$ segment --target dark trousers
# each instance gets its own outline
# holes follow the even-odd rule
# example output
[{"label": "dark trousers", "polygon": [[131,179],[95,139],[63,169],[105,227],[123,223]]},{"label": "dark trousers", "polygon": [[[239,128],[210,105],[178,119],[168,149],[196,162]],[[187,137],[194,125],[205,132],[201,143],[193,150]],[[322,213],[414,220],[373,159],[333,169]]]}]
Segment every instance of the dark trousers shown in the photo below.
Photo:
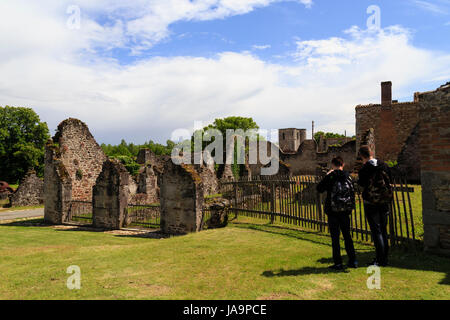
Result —
[{"label": "dark trousers", "polygon": [[329,228],[332,240],[333,259],[335,264],[342,264],[341,250],[340,245],[340,232],[342,231],[345,243],[345,247],[349,260],[349,264],[354,263],[356,259],[355,251],[352,238],[350,232],[350,213],[335,213],[331,212],[328,216]]},{"label": "dark trousers", "polygon": [[365,203],[364,206],[366,214],[367,219],[369,223],[370,228],[376,251],[376,261],[383,264],[388,262],[389,243],[388,242],[387,227],[389,212],[389,205],[376,205]]}]

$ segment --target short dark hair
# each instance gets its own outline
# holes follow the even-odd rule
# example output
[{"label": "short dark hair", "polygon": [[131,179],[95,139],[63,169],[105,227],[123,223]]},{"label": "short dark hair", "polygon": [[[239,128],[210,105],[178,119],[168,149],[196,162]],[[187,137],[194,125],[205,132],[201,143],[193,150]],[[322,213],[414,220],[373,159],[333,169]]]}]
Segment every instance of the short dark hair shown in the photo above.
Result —
[{"label": "short dark hair", "polygon": [[364,145],[360,147],[359,151],[359,155],[363,158],[368,159],[373,153],[371,149],[368,145]]},{"label": "short dark hair", "polygon": [[344,159],[343,161],[342,157],[338,156],[336,157],[334,157],[331,162],[334,166],[339,167],[343,166],[344,164]]}]

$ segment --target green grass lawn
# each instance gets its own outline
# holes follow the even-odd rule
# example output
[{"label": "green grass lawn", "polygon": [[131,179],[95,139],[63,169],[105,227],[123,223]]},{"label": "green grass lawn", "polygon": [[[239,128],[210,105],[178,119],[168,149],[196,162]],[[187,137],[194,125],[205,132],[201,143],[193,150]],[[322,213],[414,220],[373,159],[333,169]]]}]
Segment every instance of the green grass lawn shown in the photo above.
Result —
[{"label": "green grass lawn", "polygon": [[[0,225],[0,299],[7,299],[448,299],[450,295],[450,259],[398,249],[392,252],[392,266],[382,269],[382,290],[368,290],[366,284],[367,276],[365,267],[345,272],[331,272],[327,270],[331,254],[330,240],[328,236],[275,225],[259,224],[248,218],[241,217],[225,228],[205,231],[185,236],[157,239],[102,232],[71,230],[50,226],[39,225],[40,220],[21,221]],[[71,265],[78,265],[81,269],[81,290],[69,290],[66,286],[68,275],[65,270]],[[363,244],[356,244],[361,265],[367,262],[373,257],[373,247]]]}]

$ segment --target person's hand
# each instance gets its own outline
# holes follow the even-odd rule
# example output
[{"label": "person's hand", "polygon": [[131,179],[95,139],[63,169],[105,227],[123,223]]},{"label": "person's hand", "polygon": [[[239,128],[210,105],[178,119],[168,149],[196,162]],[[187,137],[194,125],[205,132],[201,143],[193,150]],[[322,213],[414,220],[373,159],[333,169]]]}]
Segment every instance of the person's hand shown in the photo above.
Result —
[{"label": "person's hand", "polygon": [[328,175],[334,171],[332,168],[327,174]]}]

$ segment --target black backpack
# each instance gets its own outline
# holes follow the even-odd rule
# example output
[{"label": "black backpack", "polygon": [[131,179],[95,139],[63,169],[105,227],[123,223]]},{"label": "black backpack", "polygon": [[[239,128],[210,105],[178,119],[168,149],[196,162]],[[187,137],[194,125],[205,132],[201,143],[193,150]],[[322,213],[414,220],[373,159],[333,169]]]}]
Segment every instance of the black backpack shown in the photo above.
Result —
[{"label": "black backpack", "polygon": [[389,176],[383,168],[378,167],[372,176],[370,177],[368,185],[366,190],[367,198],[366,200],[372,204],[388,204],[392,202],[393,198],[393,194],[390,182]]},{"label": "black backpack", "polygon": [[354,209],[355,205],[355,196],[353,183],[349,176],[344,178],[339,178],[333,185],[331,191],[331,211],[339,213],[350,212]]}]

